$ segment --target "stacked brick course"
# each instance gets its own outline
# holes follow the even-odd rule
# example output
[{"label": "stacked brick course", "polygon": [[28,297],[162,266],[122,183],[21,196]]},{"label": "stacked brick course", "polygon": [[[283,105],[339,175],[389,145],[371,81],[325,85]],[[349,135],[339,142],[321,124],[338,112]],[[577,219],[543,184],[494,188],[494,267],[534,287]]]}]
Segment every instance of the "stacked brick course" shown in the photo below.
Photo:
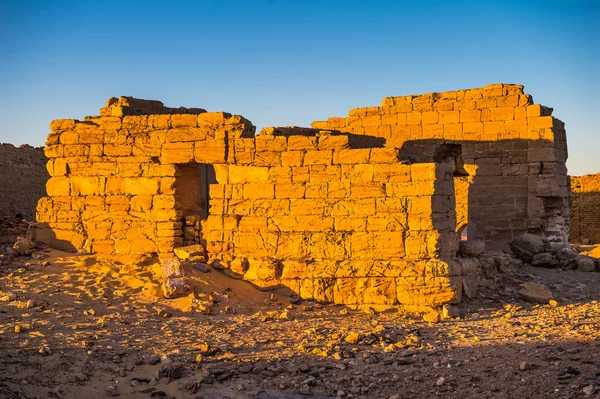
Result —
[{"label": "stacked brick course", "polygon": [[211,262],[260,286],[286,285],[305,297],[359,306],[388,307],[398,303],[405,307],[434,306],[461,299],[463,279],[478,279],[479,271],[454,260],[457,249],[453,172],[456,165],[446,159],[433,163],[401,164],[395,148],[354,148],[350,136],[304,128],[268,128],[255,137],[253,125],[240,116],[194,110],[164,108],[161,103],[124,98],[110,100],[99,117],[86,117],[86,121],[54,120],[45,150],[51,177],[47,184],[48,195],[38,203],[38,221],[47,225],[36,236],[57,247],[100,253],[172,253],[174,248],[197,241],[206,246]]},{"label": "stacked brick course", "polygon": [[13,216],[20,214],[29,221],[35,220],[35,212],[37,201],[45,195],[44,185],[49,176],[46,170],[46,158],[41,148],[35,148],[28,145],[17,147],[10,144],[0,144],[0,216]]},{"label": "stacked brick course", "polygon": [[526,231],[546,234],[552,240],[566,243],[568,232],[568,183],[565,163],[567,158],[566,135],[563,122],[551,116],[552,109],[534,103],[531,96],[523,92],[523,85],[494,84],[482,88],[414,96],[388,97],[382,101],[382,106],[352,109],[345,118],[334,117],[311,124],[315,128],[336,130],[383,141],[386,147],[399,148],[403,159],[419,162],[431,161],[436,147],[442,142],[461,144],[466,168],[470,176],[462,178],[456,184],[458,229],[468,222],[469,238],[505,242]]},{"label": "stacked brick course", "polygon": [[572,196],[571,201],[571,240],[578,243],[586,242],[592,244],[600,244],[600,174],[593,175],[575,176],[569,176]]}]

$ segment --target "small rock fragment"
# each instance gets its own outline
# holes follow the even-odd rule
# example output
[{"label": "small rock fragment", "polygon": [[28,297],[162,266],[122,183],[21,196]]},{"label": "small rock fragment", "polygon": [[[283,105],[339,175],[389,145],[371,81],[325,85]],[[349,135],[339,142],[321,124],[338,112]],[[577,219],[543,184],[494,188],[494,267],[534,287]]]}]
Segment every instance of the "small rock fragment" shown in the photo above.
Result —
[{"label": "small rock fragment", "polygon": [[531,282],[523,284],[521,289],[519,290],[518,294],[520,298],[530,302],[539,303],[545,304],[549,302],[553,297],[552,293],[547,286]]}]

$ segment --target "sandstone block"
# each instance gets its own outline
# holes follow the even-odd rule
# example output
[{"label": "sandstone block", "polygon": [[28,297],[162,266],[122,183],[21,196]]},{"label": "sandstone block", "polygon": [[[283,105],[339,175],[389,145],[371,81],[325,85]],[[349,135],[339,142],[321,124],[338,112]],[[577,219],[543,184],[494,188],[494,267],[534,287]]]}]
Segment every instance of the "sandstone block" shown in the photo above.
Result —
[{"label": "sandstone block", "polygon": [[215,164],[220,163],[226,163],[226,144],[224,140],[206,140],[204,141],[196,141],[194,145],[194,155],[193,159],[199,163]]},{"label": "sandstone block", "polygon": [[460,253],[464,256],[477,257],[484,253],[486,248],[485,242],[480,240],[468,240],[466,241],[460,241],[459,245],[459,249]]},{"label": "sandstone block", "polygon": [[520,298],[530,302],[545,304],[549,302],[553,297],[552,293],[547,286],[531,282],[522,284],[522,289],[519,290],[518,294]]},{"label": "sandstone block", "polygon": [[174,128],[180,128],[193,127],[195,128],[198,124],[198,116],[194,114],[171,114],[171,126]]},{"label": "sandstone block", "polygon": [[70,119],[57,119],[59,120],[55,120],[50,123],[50,129],[53,131],[60,131],[64,130],[73,129],[75,126],[76,120]]},{"label": "sandstone block", "polygon": [[195,245],[185,246],[184,247],[174,248],[174,252],[178,259],[182,260],[186,260],[192,257],[197,256],[202,256],[206,254],[204,247],[198,244]]},{"label": "sandstone block", "polygon": [[317,138],[308,136],[289,136],[287,145],[288,151],[295,151],[300,150],[306,151],[317,150]]},{"label": "sandstone block", "polygon": [[371,149],[345,149],[343,150],[337,150],[333,151],[333,164],[349,164],[368,163],[368,158],[369,160]]},{"label": "sandstone block", "polygon": [[182,266],[178,259],[174,257],[169,258],[165,258],[161,260],[161,267],[162,275],[163,279],[174,277],[184,277],[184,271]]},{"label": "sandstone block", "polygon": [[194,159],[194,142],[178,142],[176,143],[167,143],[162,145],[161,152],[161,162],[165,164],[188,163]]},{"label": "sandstone block", "polygon": [[193,288],[190,279],[186,277],[173,277],[165,279],[162,285],[163,295],[164,293],[165,298],[169,299],[186,296],[193,292]]},{"label": "sandstone block", "polygon": [[307,151],[304,155],[303,164],[304,166],[319,165],[330,165],[332,161],[332,151],[328,150],[319,150],[315,151]]},{"label": "sandstone block", "polygon": [[63,196],[70,196],[70,178],[60,176],[62,177],[52,177],[47,181],[46,186],[46,191],[49,197]]}]

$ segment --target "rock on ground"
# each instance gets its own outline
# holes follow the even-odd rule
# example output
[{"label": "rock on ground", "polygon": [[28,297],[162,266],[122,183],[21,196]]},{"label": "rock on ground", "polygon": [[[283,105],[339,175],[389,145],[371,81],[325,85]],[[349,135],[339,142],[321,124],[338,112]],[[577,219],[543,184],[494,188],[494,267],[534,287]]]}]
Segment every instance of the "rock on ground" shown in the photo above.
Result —
[{"label": "rock on ground", "polygon": [[527,262],[531,262],[534,255],[540,253],[545,252],[546,249],[542,238],[536,235],[528,233],[517,236],[513,241],[509,242],[509,246],[513,253],[519,258]]},{"label": "rock on ground", "polygon": [[530,302],[540,303],[545,304],[549,302],[553,298],[553,294],[547,286],[538,283],[528,282],[529,283],[524,283],[518,293],[519,297]]}]

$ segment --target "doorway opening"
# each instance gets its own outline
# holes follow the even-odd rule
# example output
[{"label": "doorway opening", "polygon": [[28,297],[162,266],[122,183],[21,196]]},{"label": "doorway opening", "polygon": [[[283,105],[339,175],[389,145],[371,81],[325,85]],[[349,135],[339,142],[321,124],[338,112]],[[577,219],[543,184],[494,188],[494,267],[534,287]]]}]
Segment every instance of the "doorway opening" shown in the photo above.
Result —
[{"label": "doorway opening", "polygon": [[209,186],[217,183],[214,167],[208,164],[180,164],[176,166],[178,170],[175,186],[175,197],[179,204],[179,207],[182,212],[182,216],[184,239],[184,245],[191,245],[202,242],[201,221],[208,219],[210,203]]}]

